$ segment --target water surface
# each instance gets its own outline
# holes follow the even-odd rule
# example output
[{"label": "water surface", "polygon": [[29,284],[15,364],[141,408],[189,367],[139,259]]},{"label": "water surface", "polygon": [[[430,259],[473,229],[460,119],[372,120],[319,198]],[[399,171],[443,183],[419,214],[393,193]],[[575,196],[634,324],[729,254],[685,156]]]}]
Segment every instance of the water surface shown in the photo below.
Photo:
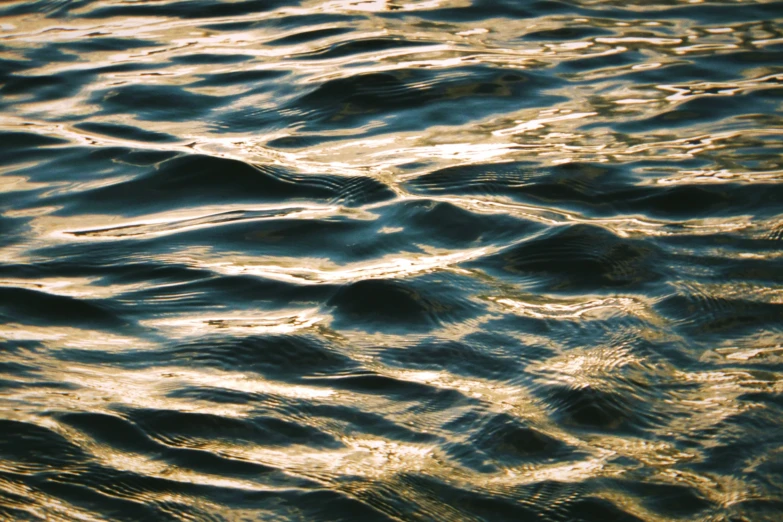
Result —
[{"label": "water surface", "polygon": [[63,521],[512,521],[773,521],[783,513],[783,3],[774,1],[240,0],[52,0],[0,2],[0,519]]}]

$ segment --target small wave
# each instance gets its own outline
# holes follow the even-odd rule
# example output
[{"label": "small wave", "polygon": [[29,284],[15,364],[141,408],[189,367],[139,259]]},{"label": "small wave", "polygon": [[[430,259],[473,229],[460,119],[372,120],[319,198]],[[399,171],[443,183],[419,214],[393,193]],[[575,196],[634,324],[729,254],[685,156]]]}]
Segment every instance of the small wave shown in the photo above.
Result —
[{"label": "small wave", "polygon": [[527,3],[491,0],[155,0],[6,0],[0,11],[0,520],[224,521],[229,520],[547,521],[778,520],[783,507],[780,448],[783,278],[783,184],[779,1],[705,2],[564,0]]}]

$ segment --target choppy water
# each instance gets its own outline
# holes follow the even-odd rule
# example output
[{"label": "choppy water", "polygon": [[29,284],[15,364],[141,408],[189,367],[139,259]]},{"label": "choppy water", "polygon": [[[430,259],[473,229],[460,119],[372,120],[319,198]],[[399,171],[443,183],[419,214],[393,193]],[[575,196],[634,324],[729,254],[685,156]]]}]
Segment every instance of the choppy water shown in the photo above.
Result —
[{"label": "choppy water", "polygon": [[783,3],[771,1],[424,0],[3,1],[0,13],[0,520],[151,520],[453,521],[780,520],[783,505]]}]

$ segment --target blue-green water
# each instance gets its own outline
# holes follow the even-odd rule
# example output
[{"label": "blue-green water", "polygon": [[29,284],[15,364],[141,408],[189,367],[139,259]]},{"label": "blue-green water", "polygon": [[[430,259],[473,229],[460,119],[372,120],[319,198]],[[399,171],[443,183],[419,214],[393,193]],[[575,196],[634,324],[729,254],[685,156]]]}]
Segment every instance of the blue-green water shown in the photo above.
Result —
[{"label": "blue-green water", "polygon": [[0,1],[0,519],[55,521],[748,521],[781,520],[783,508],[783,2],[752,1],[243,0]]}]

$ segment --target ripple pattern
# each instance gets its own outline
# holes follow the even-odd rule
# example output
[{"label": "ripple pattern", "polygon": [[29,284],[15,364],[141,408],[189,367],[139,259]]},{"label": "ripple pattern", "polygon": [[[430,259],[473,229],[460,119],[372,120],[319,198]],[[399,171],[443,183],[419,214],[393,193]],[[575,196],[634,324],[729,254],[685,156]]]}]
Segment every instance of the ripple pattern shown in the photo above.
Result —
[{"label": "ripple pattern", "polygon": [[776,521],[783,512],[783,231],[783,3],[776,0],[546,0],[531,2],[472,0],[7,0],[0,5],[0,520],[15,521],[584,521]]}]

